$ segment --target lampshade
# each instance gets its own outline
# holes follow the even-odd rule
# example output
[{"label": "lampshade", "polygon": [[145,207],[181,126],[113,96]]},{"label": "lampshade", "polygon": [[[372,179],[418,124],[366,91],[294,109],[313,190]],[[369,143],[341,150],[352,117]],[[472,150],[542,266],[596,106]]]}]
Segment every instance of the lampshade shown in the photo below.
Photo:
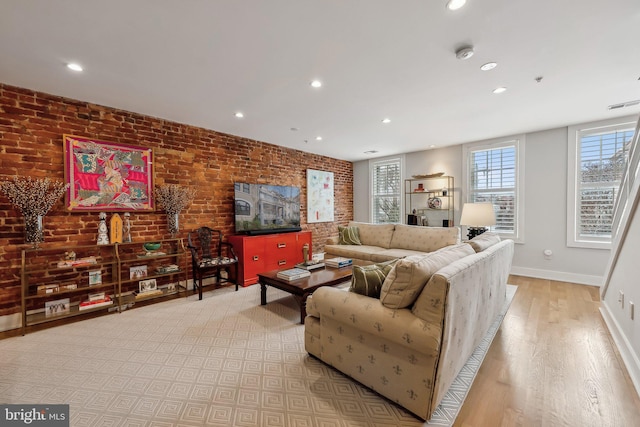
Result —
[{"label": "lampshade", "polygon": [[460,224],[472,227],[484,227],[494,225],[496,224],[495,214],[492,203],[465,203],[463,206]]}]

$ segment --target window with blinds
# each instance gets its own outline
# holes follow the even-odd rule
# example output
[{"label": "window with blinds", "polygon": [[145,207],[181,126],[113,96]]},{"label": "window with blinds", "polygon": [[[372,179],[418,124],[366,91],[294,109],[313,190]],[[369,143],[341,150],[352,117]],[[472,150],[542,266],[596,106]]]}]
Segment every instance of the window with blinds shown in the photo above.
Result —
[{"label": "window with blinds", "polygon": [[400,222],[401,205],[401,160],[398,158],[373,163],[371,169],[372,199],[372,211],[371,215],[373,223],[396,223]]},{"label": "window with blinds", "polygon": [[469,151],[469,184],[468,203],[489,202],[493,204],[496,217],[496,225],[491,227],[491,231],[512,236],[516,235],[517,209],[517,149],[516,140],[498,148],[481,149]]},{"label": "window with blinds", "polygon": [[628,148],[634,133],[634,128],[609,128],[598,131],[582,131],[578,133],[579,145],[579,162],[577,170],[577,199],[576,226],[578,239],[611,241],[611,237],[613,214],[619,188],[627,162]]}]

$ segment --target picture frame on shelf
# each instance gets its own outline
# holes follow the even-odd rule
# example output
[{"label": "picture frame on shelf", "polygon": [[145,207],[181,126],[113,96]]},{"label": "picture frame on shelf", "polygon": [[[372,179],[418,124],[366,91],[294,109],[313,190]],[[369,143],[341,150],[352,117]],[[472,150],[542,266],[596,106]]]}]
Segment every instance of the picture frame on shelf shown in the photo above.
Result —
[{"label": "picture frame on shelf", "polygon": [[102,284],[102,271],[100,270],[93,270],[88,272],[88,280],[89,286],[94,286]]},{"label": "picture frame on shelf", "polygon": [[51,317],[59,315],[68,314],[70,311],[70,298],[66,298],[57,300],[49,301],[45,301],[45,317]]},{"label": "picture frame on shelf", "polygon": [[142,265],[138,266],[134,266],[130,267],[130,279],[137,279],[147,277],[148,273],[147,265]]},{"label": "picture frame on shelf", "polygon": [[139,293],[143,293],[157,290],[157,284],[156,279],[149,279],[145,280],[141,280],[139,283]]}]

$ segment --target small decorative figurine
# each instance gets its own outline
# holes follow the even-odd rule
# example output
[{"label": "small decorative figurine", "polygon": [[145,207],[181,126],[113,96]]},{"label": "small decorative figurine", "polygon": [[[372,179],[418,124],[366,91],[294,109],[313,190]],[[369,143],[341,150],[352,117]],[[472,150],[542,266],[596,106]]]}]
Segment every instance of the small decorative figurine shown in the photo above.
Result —
[{"label": "small decorative figurine", "polygon": [[123,241],[124,243],[128,243],[132,242],[131,233],[130,213],[125,211],[124,215],[123,236]]},{"label": "small decorative figurine", "polygon": [[309,246],[306,242],[303,246],[303,261],[306,263],[310,260],[309,255]]},{"label": "small decorative figurine", "polygon": [[123,225],[122,220],[118,213],[114,213],[111,218],[110,223],[111,243],[122,243],[123,235]]},{"label": "small decorative figurine", "polygon": [[107,230],[106,219],[106,214],[105,212],[101,212],[99,213],[100,223],[98,229],[98,234],[97,243],[98,245],[102,245],[109,244],[108,229]]}]

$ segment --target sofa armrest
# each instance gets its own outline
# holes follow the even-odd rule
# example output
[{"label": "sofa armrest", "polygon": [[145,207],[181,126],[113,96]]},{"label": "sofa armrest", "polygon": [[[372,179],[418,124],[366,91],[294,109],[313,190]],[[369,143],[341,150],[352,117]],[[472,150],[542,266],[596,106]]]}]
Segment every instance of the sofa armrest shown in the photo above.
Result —
[{"label": "sofa armrest", "polygon": [[359,294],[330,287],[322,287],[314,292],[310,309],[308,313],[318,314],[321,322],[325,316],[343,324],[347,327],[354,328],[388,341],[408,348],[423,354],[435,356],[439,352],[441,340],[441,325],[427,322],[412,314],[409,309],[390,309],[382,305],[379,299],[372,298]]},{"label": "sofa armrest", "polygon": [[339,236],[331,236],[333,237],[328,237],[326,243],[328,245],[337,245],[339,241]]}]

